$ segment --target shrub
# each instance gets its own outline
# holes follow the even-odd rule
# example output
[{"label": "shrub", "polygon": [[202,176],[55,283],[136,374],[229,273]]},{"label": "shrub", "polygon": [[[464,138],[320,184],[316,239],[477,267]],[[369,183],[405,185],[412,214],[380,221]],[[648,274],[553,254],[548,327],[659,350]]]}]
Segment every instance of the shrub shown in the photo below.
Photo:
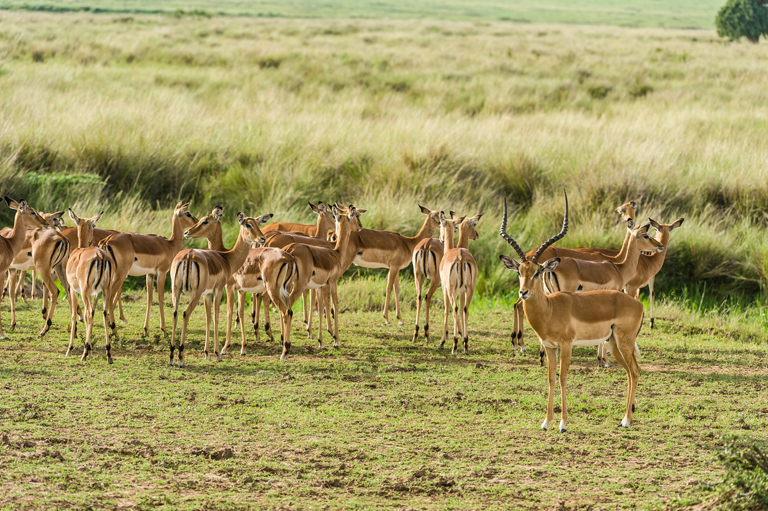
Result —
[{"label": "shrub", "polygon": [[728,0],[718,13],[715,20],[719,37],[727,37],[732,40],[737,40],[745,36],[751,43],[757,43],[761,35],[768,36],[768,0]]},{"label": "shrub", "polygon": [[727,443],[724,450],[719,456],[720,461],[726,466],[727,471],[724,479],[716,488],[718,496],[717,508],[722,509],[747,511],[768,509],[768,458],[765,445],[751,444],[740,441],[732,441]]}]

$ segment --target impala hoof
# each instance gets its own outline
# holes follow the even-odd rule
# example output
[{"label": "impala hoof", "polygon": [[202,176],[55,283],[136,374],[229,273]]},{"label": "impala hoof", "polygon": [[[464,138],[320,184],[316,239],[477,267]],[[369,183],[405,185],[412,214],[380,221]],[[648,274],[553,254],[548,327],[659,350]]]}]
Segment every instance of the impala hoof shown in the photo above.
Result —
[{"label": "impala hoof", "polygon": [[171,360],[168,362],[168,366],[173,367],[175,365],[173,360]]},{"label": "impala hoof", "polygon": [[0,340],[5,340],[9,338],[3,333],[4,334],[0,334]]},{"label": "impala hoof", "polygon": [[217,361],[220,362],[224,361],[223,360],[222,356],[220,353],[217,357]]},{"label": "impala hoof", "polygon": [[625,417],[621,422],[619,425],[619,427],[624,428],[629,428],[630,426],[630,421]]},{"label": "impala hoof", "polygon": [[385,319],[385,325],[389,325],[390,323],[388,319]]},{"label": "impala hoof", "polygon": [[436,349],[440,350],[444,349],[444,342],[441,342],[438,346],[438,348]]},{"label": "impala hoof", "polygon": [[109,364],[113,364],[113,360],[112,358],[108,358],[108,362]]},{"label": "impala hoof", "polygon": [[183,368],[185,367],[185,363],[183,362],[179,362],[178,366],[179,368]]},{"label": "impala hoof", "polygon": [[240,351],[240,355],[243,356],[247,355],[246,354],[246,350],[245,349],[241,349]]},{"label": "impala hoof", "polygon": [[210,360],[210,356],[207,352],[204,357],[205,360]]},{"label": "impala hoof", "polygon": [[559,427],[559,432],[561,433],[565,433],[567,430],[565,421],[561,421]]},{"label": "impala hoof", "polygon": [[226,348],[222,348],[221,352],[220,353],[221,356],[226,355],[227,351],[226,353]]},{"label": "impala hoof", "polygon": [[334,342],[333,345],[334,348],[339,348],[340,346],[339,342]]},{"label": "impala hoof", "polygon": [[403,324],[404,326],[404,321],[401,319],[399,319],[398,322],[398,324],[402,326]]},{"label": "impala hoof", "polygon": [[542,430],[547,431],[548,429],[548,420],[546,420],[542,423],[541,428]]}]

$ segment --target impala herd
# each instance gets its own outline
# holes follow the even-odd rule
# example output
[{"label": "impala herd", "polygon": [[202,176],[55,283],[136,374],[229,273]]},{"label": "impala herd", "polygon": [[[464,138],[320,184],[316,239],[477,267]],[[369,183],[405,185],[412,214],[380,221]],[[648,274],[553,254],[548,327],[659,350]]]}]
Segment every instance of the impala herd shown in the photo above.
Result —
[{"label": "impala herd", "polygon": [[[339,347],[339,315],[338,280],[353,263],[366,268],[388,268],[383,318],[389,324],[389,303],[393,290],[397,320],[401,325],[399,271],[413,264],[417,298],[414,343],[419,335],[419,322],[424,304],[424,337],[430,342],[429,316],[431,303],[438,286],[442,286],[444,310],[440,350],[449,336],[449,314],[453,320],[453,354],[457,354],[461,340],[465,355],[469,351],[468,313],[477,282],[478,268],[468,244],[479,237],[476,227],[483,214],[468,217],[420,207],[426,219],[415,236],[363,228],[359,217],[367,210],[320,203],[309,207],[317,216],[317,224],[270,223],[271,213],[253,218],[238,212],[239,235],[232,249],[224,247],[221,221],[225,213],[220,205],[198,221],[180,201],[173,210],[170,237],[96,229],[101,214],[83,219],[70,209],[69,214],[76,227],[64,228],[63,211],[51,214],[39,213],[25,202],[5,197],[8,206],[16,211],[13,227],[0,230],[0,289],[5,289],[6,272],[11,309],[11,330],[16,326],[15,302],[18,292],[26,300],[23,283],[27,270],[33,270],[32,298],[35,290],[36,272],[43,281],[43,337],[50,329],[59,294],[57,279],[65,290],[70,309],[68,356],[74,347],[78,315],[85,324],[83,362],[92,351],[92,332],[98,295],[102,295],[107,361],[112,364],[110,336],[117,337],[115,307],[124,322],[121,295],[126,276],[146,276],[147,297],[144,332],[147,336],[156,278],[161,329],[167,336],[164,297],[166,274],[170,271],[173,309],[169,364],[183,366],[189,318],[202,298],[206,316],[205,359],[210,359],[210,332],[213,319],[213,352],[220,362],[230,346],[236,291],[239,299],[236,317],[241,326],[241,355],[246,355],[245,294],[253,293],[252,325],[258,342],[260,310],[263,303],[266,335],[273,339],[269,316],[269,304],[279,310],[283,361],[290,352],[293,305],[303,296],[303,318],[310,339],[313,335],[313,312],[317,310],[317,343],[323,349],[323,317],[334,347]],[[524,350],[522,322],[524,316],[540,341],[542,366],[546,355],[549,378],[547,414],[542,428],[547,430],[552,420],[557,353],[560,349],[561,432],[566,431],[566,381],[573,346],[597,346],[599,366],[607,366],[608,351],[627,372],[629,384],[623,428],[631,424],[639,373],[637,337],[643,321],[644,309],[638,299],[639,289],[648,285],[651,299],[650,324],[653,329],[653,283],[664,261],[671,231],[682,224],[682,218],[671,224],[635,224],[635,202],[629,202],[616,209],[628,227],[621,251],[590,248],[563,249],[551,246],[568,232],[568,203],[566,195],[562,231],[528,254],[506,233],[507,209],[505,200],[500,234],[516,252],[520,261],[501,254],[502,264],[519,273],[520,298],[514,305],[512,340],[514,349]],[[220,300],[227,294],[226,338],[223,347],[219,347]],[[206,238],[208,249],[182,249],[183,238]],[[188,306],[181,310],[180,338],[176,345],[181,294],[188,296]],[[648,234],[649,226],[657,230],[655,239]],[[0,339],[7,339],[0,323]],[[440,239],[432,237],[439,228]]]}]

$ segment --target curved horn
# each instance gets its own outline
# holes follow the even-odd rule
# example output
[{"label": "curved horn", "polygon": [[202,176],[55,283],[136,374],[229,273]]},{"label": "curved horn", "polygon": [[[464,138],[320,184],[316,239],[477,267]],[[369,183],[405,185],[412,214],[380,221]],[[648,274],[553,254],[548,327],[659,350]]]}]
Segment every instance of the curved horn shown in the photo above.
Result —
[{"label": "curved horn", "polygon": [[515,250],[521,259],[521,262],[526,262],[526,255],[514,239],[509,236],[506,232],[507,218],[507,207],[506,198],[504,198],[504,205],[503,216],[501,224],[499,233],[501,237],[509,243]]},{"label": "curved horn", "polygon": [[565,203],[565,211],[563,223],[563,226],[559,234],[554,236],[548,240],[538,248],[531,260],[532,262],[537,264],[539,258],[544,251],[551,245],[557,241],[564,237],[567,232],[568,228],[568,202],[567,195],[564,189]]}]

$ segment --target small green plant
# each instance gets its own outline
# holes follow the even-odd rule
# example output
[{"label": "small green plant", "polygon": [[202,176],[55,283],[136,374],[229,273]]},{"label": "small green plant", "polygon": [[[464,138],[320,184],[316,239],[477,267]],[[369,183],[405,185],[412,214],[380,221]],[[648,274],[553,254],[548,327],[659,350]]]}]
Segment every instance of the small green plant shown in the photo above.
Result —
[{"label": "small green plant", "polygon": [[602,85],[595,86],[589,87],[588,92],[590,96],[594,99],[604,99],[613,88],[608,86]]},{"label": "small green plant", "polygon": [[725,448],[718,456],[720,460],[725,466],[727,471],[722,482],[715,487],[718,497],[717,507],[724,510],[755,511],[768,508],[768,453],[768,449],[765,445],[737,440],[731,440],[725,444]]},{"label": "small green plant", "polygon": [[745,36],[751,43],[758,43],[760,36],[768,36],[768,0],[729,0],[718,12],[715,20],[718,36],[727,37],[731,40],[737,40]]}]

